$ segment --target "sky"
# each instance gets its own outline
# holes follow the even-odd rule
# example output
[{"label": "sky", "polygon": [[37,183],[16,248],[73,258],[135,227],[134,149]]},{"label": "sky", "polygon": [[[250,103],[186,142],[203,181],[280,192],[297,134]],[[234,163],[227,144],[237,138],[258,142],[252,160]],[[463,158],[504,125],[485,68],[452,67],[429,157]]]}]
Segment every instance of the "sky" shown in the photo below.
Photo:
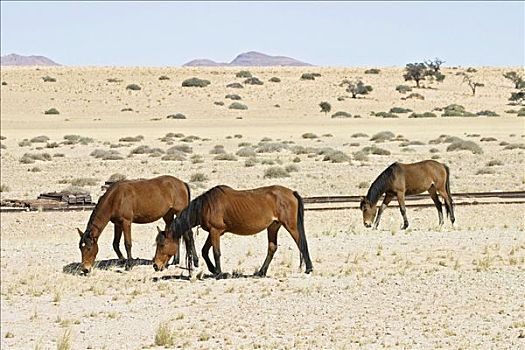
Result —
[{"label": "sky", "polygon": [[222,62],[230,62],[237,54],[248,51],[257,51],[272,55],[289,56],[318,66],[403,66],[407,63],[438,57],[446,61],[445,66],[525,66],[525,2],[266,2],[1,2],[1,54],[43,55],[61,64],[75,66],[179,66],[195,58],[207,58]]}]

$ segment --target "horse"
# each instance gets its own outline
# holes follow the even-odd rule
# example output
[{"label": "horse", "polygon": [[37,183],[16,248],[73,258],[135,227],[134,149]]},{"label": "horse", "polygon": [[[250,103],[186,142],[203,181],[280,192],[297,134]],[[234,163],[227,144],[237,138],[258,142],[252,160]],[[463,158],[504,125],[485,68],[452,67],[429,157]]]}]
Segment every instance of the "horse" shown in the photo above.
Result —
[{"label": "horse", "polygon": [[[79,246],[82,258],[81,267],[82,272],[87,273],[91,271],[98,251],[98,238],[110,220],[114,225],[114,231],[113,248],[119,259],[124,259],[119,247],[121,238],[124,232],[124,242],[127,255],[126,270],[130,270],[132,266],[131,241],[131,223],[150,223],[162,218],[169,229],[175,215],[179,215],[188,205],[191,199],[189,185],[174,177],[166,175],[150,179],[132,180],[122,180],[112,184],[100,198],[91,214],[84,232],[77,228],[80,238]],[[179,254],[177,250],[174,254],[174,263],[178,263]],[[184,232],[185,237],[191,233]]]},{"label": "horse", "polygon": [[[209,234],[202,250],[202,254],[209,270],[217,279],[226,276],[222,272],[220,258],[220,237],[226,232],[241,235],[253,235],[267,228],[268,240],[268,246],[267,255],[262,266],[255,275],[261,277],[266,275],[270,263],[277,249],[277,232],[283,225],[293,238],[299,249],[301,260],[301,266],[304,259],[306,267],[305,273],[310,273],[313,269],[308,249],[304,226],[304,205],[301,196],[296,192],[282,186],[272,186],[257,188],[249,190],[236,190],[224,185],[219,185],[209,190],[190,202],[189,206],[174,220],[171,226],[171,234],[160,232],[156,240],[157,246],[153,266],[155,270],[162,270],[169,259],[178,249],[181,235],[192,228],[200,225]],[[212,246],[215,264],[211,262],[208,253]]]},{"label": "horse", "polygon": [[[394,196],[397,197],[403,221],[402,229],[406,229],[409,225],[406,214],[405,203],[405,196],[417,194],[428,191],[437,209],[439,218],[439,226],[443,225],[443,221],[442,204],[438,197],[438,193],[443,198],[447,214],[453,224],[455,221],[453,202],[450,190],[450,169],[445,165],[433,160],[425,160],[420,162],[408,164],[404,164],[396,162],[387,167],[376,179],[369,188],[366,197],[361,197],[360,208],[363,213],[363,222],[366,227],[371,227],[375,216],[374,229],[377,229],[382,214]],[[385,195],[384,200],[378,211],[377,208],[377,202],[384,193]]]}]

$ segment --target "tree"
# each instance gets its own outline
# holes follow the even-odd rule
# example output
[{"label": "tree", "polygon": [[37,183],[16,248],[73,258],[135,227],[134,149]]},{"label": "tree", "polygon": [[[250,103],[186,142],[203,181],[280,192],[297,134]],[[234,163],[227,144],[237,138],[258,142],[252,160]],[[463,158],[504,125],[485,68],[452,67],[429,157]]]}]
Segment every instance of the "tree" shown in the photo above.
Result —
[{"label": "tree", "polygon": [[514,71],[510,71],[503,74],[503,76],[507,79],[511,80],[514,84],[516,89],[523,88],[525,87],[525,82],[523,78],[518,73]]},{"label": "tree", "polygon": [[357,98],[357,95],[365,95],[372,91],[374,89],[369,85],[365,85],[361,80],[353,81],[345,79],[345,81],[344,79],[340,85],[341,86],[348,85],[346,91],[352,94],[352,98]]},{"label": "tree", "polygon": [[485,85],[482,83],[476,82],[472,76],[465,73],[463,75],[464,77],[463,82],[465,82],[468,84],[472,91],[473,97],[475,94],[477,86],[478,87],[482,87]]},{"label": "tree", "polygon": [[438,58],[433,59],[435,60],[426,60],[425,63],[428,68],[429,69],[435,73],[436,73],[440,72],[440,68],[443,63],[445,63],[446,62]]},{"label": "tree", "polygon": [[325,114],[325,115],[331,111],[331,105],[327,102],[322,102],[318,105],[321,107],[321,112],[324,112]]},{"label": "tree", "polygon": [[511,98],[510,96],[509,101],[511,101],[515,103],[516,104],[523,104],[521,103],[525,102],[525,90],[520,90],[522,91],[511,93]]},{"label": "tree", "polygon": [[403,76],[406,82],[407,81],[415,81],[418,88],[420,87],[420,81],[425,80],[425,77],[430,75],[432,74],[425,63],[410,63],[406,65],[405,70],[406,71],[404,75]]}]

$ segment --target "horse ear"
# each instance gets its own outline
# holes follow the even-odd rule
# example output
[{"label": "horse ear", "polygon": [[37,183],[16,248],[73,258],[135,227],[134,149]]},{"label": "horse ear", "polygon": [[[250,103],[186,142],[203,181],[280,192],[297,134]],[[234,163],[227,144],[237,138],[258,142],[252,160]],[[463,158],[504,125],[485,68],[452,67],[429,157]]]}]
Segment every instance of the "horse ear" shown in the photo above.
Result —
[{"label": "horse ear", "polygon": [[80,236],[81,237],[82,237],[84,233],[77,227],[76,229]]}]

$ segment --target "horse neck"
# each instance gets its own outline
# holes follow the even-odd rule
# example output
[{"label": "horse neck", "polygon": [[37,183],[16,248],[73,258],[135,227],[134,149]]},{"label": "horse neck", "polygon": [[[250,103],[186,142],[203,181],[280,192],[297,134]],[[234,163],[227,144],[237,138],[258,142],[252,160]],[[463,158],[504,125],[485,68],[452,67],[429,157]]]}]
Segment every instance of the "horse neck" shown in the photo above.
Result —
[{"label": "horse neck", "polygon": [[98,237],[104,229],[109,222],[111,217],[111,213],[109,211],[107,207],[107,198],[101,202],[97,204],[91,215],[87,226],[86,231],[90,230],[92,237]]},{"label": "horse neck", "polygon": [[366,198],[371,204],[376,205],[382,195],[386,192],[388,185],[389,180],[391,171],[391,167],[389,167],[379,175],[369,188]]}]

